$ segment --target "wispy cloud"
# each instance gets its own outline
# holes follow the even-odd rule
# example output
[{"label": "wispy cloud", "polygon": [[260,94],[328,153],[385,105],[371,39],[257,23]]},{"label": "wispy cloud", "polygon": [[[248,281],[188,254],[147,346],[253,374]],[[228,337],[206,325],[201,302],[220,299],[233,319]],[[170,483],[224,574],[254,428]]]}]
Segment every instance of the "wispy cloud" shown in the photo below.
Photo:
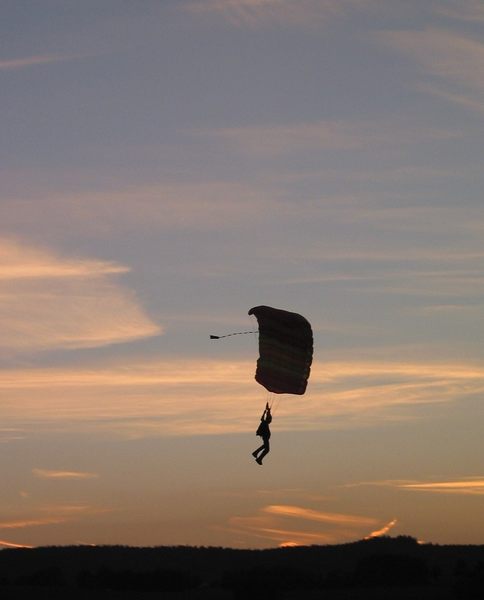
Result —
[{"label": "wispy cloud", "polygon": [[359,539],[365,535],[369,527],[373,527],[378,523],[378,519],[371,517],[322,511],[301,506],[289,505],[270,505],[260,508],[256,514],[242,517],[238,516],[229,519],[229,530],[240,535],[244,535],[249,539],[265,540],[266,545],[277,543],[281,546],[289,546],[333,543]]},{"label": "wispy cloud", "polygon": [[270,505],[263,508],[264,512],[271,514],[292,518],[302,519],[308,521],[320,522],[335,525],[348,525],[367,526],[374,525],[376,519],[352,515],[320,511],[297,506],[279,505]]},{"label": "wispy cloud", "polygon": [[50,517],[32,518],[20,519],[8,520],[0,521],[0,530],[5,529],[20,529],[50,525],[62,523],[66,522],[67,517],[61,516],[56,517]]},{"label": "wispy cloud", "polygon": [[430,83],[426,82],[424,89],[440,95],[461,105],[476,109],[480,111],[484,110],[484,73],[482,67],[484,60],[484,44],[479,40],[449,31],[438,29],[428,29],[421,31],[400,31],[381,33],[381,38],[388,44],[409,55],[418,62],[426,74],[434,77],[434,82]]},{"label": "wispy cloud", "polygon": [[[80,234],[108,238],[147,229],[153,230],[210,231],[231,225],[253,225],[254,213],[262,210],[269,215],[275,208],[275,203],[258,186],[244,183],[216,181],[201,181],[194,183],[179,182],[150,185],[128,186],[122,189],[107,189],[88,193],[70,194],[61,194],[48,191],[39,192],[35,198],[3,198],[0,207],[0,222],[5,230],[45,232],[50,238],[58,239],[64,236],[70,237]],[[63,267],[78,270],[81,266],[78,261],[70,261]],[[103,262],[98,268],[116,268],[114,264]]]},{"label": "wispy cloud", "polygon": [[325,17],[338,15],[342,12],[337,3],[326,0],[299,0],[297,6],[290,0],[203,0],[196,2],[188,2],[187,9],[194,13],[207,13],[221,16],[236,26],[247,26],[251,27],[270,24],[310,24],[316,18],[320,19],[324,10]]},{"label": "wispy cloud", "polygon": [[3,239],[0,244],[0,279],[2,283],[2,293],[0,297],[0,328],[2,332],[0,348],[16,352],[60,347],[67,348],[92,347],[127,341],[160,333],[161,329],[146,316],[133,294],[110,279],[115,275],[126,272],[128,268],[104,261],[65,259],[54,252]]},{"label": "wispy cloud", "polygon": [[[222,230],[252,233],[255,221],[268,226],[268,235],[273,236],[274,225],[314,224],[319,218],[322,232],[331,231],[336,224],[364,227],[373,244],[381,237],[371,234],[385,225],[398,231],[411,230],[423,236],[447,231],[451,219],[454,231],[463,235],[461,255],[473,242],[472,234],[481,236],[484,231],[484,213],[481,206],[438,206],[432,198],[422,205],[422,198],[403,198],[399,201],[380,200],[373,194],[362,192],[360,183],[366,179],[383,183],[396,179],[430,178],[438,183],[453,177],[475,177],[478,171],[454,169],[437,170],[414,167],[373,173],[336,171],[318,174],[321,183],[345,181],[345,186],[354,190],[344,194],[319,192],[315,197],[294,199],[287,189],[286,181],[271,178],[251,183],[224,182],[174,183],[169,185],[141,186],[125,190],[107,190],[73,196],[55,195],[48,197],[41,191],[35,200],[6,199],[0,203],[0,222],[5,229],[20,231],[27,237],[40,231],[48,238],[59,243],[83,233],[83,237],[110,239],[135,233],[164,232],[196,233],[203,235]],[[336,147],[346,144],[356,148],[370,145],[401,144],[415,136],[415,143],[431,138],[446,140],[461,133],[414,126],[403,123],[379,123],[363,125],[345,123],[328,125],[342,130],[340,134],[324,136],[317,123],[300,125],[212,130],[204,133],[258,156],[279,155],[311,149]],[[11,241],[8,248],[1,268],[0,277],[32,278],[37,277],[63,278],[102,275],[109,279],[128,270],[126,266],[109,261],[65,257],[55,261],[51,251],[45,256],[38,247],[32,257],[24,246],[16,258]],[[255,256],[280,257],[283,251],[292,259],[295,248],[271,244],[257,252],[241,255],[252,268],[262,268],[264,261],[255,261]],[[330,243],[331,236],[323,236],[316,242],[308,229],[312,244],[304,244],[304,261],[310,258],[320,246],[319,256],[331,256],[341,244]],[[413,254],[425,259],[429,251],[422,243],[416,247],[406,244],[389,252],[386,244],[379,257]],[[165,269],[191,269],[199,275],[201,268],[196,255],[183,264],[168,253],[164,260]],[[203,265],[204,274],[227,272],[227,262],[215,259]],[[350,247],[346,252],[369,259],[369,243],[364,243],[361,248]],[[434,256],[441,256],[442,252],[431,246]],[[481,251],[480,239],[474,243]],[[303,181],[307,173],[298,175]],[[449,256],[458,254],[453,248]]]},{"label": "wispy cloud", "polygon": [[417,86],[419,90],[438,97],[473,111],[484,112],[484,104],[481,98],[477,96],[471,95],[456,91],[447,90],[430,83],[422,83]]},{"label": "wispy cloud", "polygon": [[439,2],[434,6],[435,13],[452,19],[480,23],[484,21],[484,6],[481,0],[451,0],[443,4]]},{"label": "wispy cloud", "polygon": [[365,539],[371,539],[376,537],[380,537],[385,535],[398,523],[397,519],[392,519],[391,521],[382,527],[370,533]]},{"label": "wispy cloud", "polygon": [[80,480],[98,478],[99,476],[98,474],[89,472],[69,471],[53,470],[34,468],[32,472],[35,477],[43,479],[50,479],[59,480],[70,479],[68,480],[76,479]]},{"label": "wispy cloud", "polygon": [[[131,437],[166,435],[202,435],[252,431],[254,427],[253,416],[260,404],[261,388],[253,380],[255,361],[171,360],[123,364],[107,368],[96,367],[72,369],[16,369],[0,371],[0,390],[5,398],[0,407],[0,418],[6,427],[54,427],[108,430]],[[375,361],[362,362],[314,362],[303,409],[289,397],[280,401],[277,426],[279,430],[312,430],[364,426],[384,420],[407,418],[421,405],[455,402],[484,392],[484,370],[480,365]],[[230,411],[227,410],[227,396],[232,399]]]},{"label": "wispy cloud", "polygon": [[344,16],[349,11],[361,11],[377,5],[375,0],[296,0],[239,0],[193,0],[187,3],[186,8],[196,14],[211,14],[222,17],[232,24],[239,27],[255,27],[273,25],[312,26]]},{"label": "wispy cloud", "polygon": [[64,259],[55,255],[54,253],[39,249],[10,240],[0,239],[0,280],[37,279],[82,278],[93,278],[107,275],[125,273],[130,269],[115,263],[86,259],[82,260]]},{"label": "wispy cloud", "polygon": [[18,544],[6,541],[7,540],[0,540],[0,547],[7,548],[33,548],[33,546],[22,544]]},{"label": "wispy cloud", "polygon": [[484,495],[484,478],[480,477],[475,478],[467,478],[459,480],[444,481],[434,482],[435,481],[427,482],[402,483],[396,486],[406,490],[421,492],[448,494],[469,495]]},{"label": "wispy cloud", "polygon": [[25,431],[21,428],[12,427],[8,428],[0,428],[0,444],[4,444],[19,440],[25,439]]},{"label": "wispy cloud", "polygon": [[68,60],[72,60],[73,56],[63,56],[51,54],[47,54],[43,55],[36,55],[20,58],[0,60],[0,70],[15,70],[54,63]]},{"label": "wispy cloud", "polygon": [[427,305],[415,310],[416,313],[429,314],[451,314],[466,313],[475,311],[480,309],[482,306],[466,303],[468,304],[452,304],[449,303],[445,304],[433,304]]},{"label": "wispy cloud", "polygon": [[277,156],[296,152],[319,149],[352,150],[370,146],[411,144],[419,141],[437,139],[448,140],[462,135],[452,131],[418,127],[409,123],[398,123],[386,121],[374,122],[324,121],[268,126],[253,126],[234,128],[227,128],[199,132],[202,134],[214,136],[233,144],[250,154],[258,156]]},{"label": "wispy cloud", "polygon": [[439,481],[432,480],[428,481],[404,480],[382,480],[361,482],[342,486],[346,488],[364,486],[377,487],[389,487],[413,492],[462,495],[484,495],[484,477],[480,476],[472,476],[459,479]]},{"label": "wispy cloud", "polygon": [[[106,508],[77,504],[79,505],[47,505],[39,507],[34,512],[12,515],[10,518],[0,521],[0,530],[19,531],[23,537],[28,536],[34,536],[34,531],[38,528],[48,528],[54,526],[61,526],[67,523],[79,522],[92,516],[110,512],[110,509]],[[11,548],[30,548],[34,546],[29,544],[0,540],[0,547]]]}]

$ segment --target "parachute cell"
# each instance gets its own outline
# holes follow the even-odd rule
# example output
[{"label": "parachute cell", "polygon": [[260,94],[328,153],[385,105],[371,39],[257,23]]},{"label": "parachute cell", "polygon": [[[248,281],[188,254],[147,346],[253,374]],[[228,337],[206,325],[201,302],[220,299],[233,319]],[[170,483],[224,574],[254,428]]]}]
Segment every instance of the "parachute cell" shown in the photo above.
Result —
[{"label": "parachute cell", "polygon": [[266,306],[258,306],[251,309],[248,314],[256,316],[259,327],[259,355],[255,377],[256,381],[270,391],[278,394],[287,393],[301,395],[305,393],[309,376],[313,353],[313,336],[310,323],[301,315],[291,312]]}]

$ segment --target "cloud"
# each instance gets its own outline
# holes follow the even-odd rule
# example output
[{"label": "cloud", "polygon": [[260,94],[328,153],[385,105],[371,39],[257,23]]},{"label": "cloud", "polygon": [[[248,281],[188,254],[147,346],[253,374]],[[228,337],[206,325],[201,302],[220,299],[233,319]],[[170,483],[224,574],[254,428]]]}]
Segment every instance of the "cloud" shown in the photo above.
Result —
[{"label": "cloud", "polygon": [[25,437],[25,431],[21,428],[17,428],[13,427],[9,428],[2,427],[4,428],[0,428],[0,444],[4,444],[24,439]]},{"label": "cloud", "polygon": [[5,529],[22,529],[26,528],[43,526],[62,523],[66,522],[67,518],[65,517],[61,516],[59,517],[31,518],[23,519],[19,519],[0,521],[0,530]]},{"label": "cloud", "polygon": [[[163,359],[119,364],[108,367],[95,366],[72,368],[5,369],[0,371],[0,393],[4,399],[0,406],[0,418],[5,427],[22,427],[27,434],[33,428],[111,432],[126,437],[214,435],[248,432],[254,430],[254,414],[258,412],[264,390],[253,381],[255,360],[230,360]],[[277,426],[279,431],[304,431],[360,427],[384,421],[398,421],[420,413],[417,408],[425,405],[455,402],[484,393],[484,370],[480,365],[445,363],[370,361],[339,361],[314,362],[304,405],[290,397],[278,398]],[[231,398],[230,411],[227,407],[227,397]]]},{"label": "cloud", "polygon": [[337,513],[324,512],[320,511],[296,506],[280,505],[268,505],[263,510],[267,513],[286,517],[295,518],[311,521],[320,522],[335,525],[351,525],[366,526],[375,524],[375,519],[371,518]]},{"label": "cloud", "polygon": [[422,89],[438,94],[455,103],[480,111],[484,110],[484,73],[482,67],[484,60],[484,44],[479,40],[449,31],[431,28],[426,30],[418,31],[396,31],[379,34],[387,44],[410,56],[418,63],[426,74],[434,77],[434,82],[426,82]]},{"label": "cloud", "polygon": [[57,480],[62,479],[70,479],[68,480],[76,479],[80,480],[97,478],[100,476],[95,473],[86,472],[53,470],[41,469],[36,468],[31,471],[35,477],[43,479],[53,479]]},{"label": "cloud", "polygon": [[[424,205],[419,197],[380,200],[373,193],[361,191],[361,183],[367,176],[372,182],[384,183],[386,179],[431,178],[436,182],[448,182],[450,177],[473,177],[478,173],[469,167],[462,172],[457,168],[444,171],[414,167],[384,171],[375,175],[358,171],[345,175],[343,171],[319,172],[318,186],[336,178],[355,191],[343,194],[319,192],[315,197],[293,199],[284,180],[263,177],[261,181],[248,184],[232,182],[173,183],[169,185],[135,186],[126,190],[107,190],[70,196],[39,191],[34,199],[8,198],[0,203],[0,226],[9,231],[17,231],[26,237],[41,234],[46,238],[60,242],[80,238],[121,239],[125,236],[151,232],[167,232],[171,241],[173,232],[207,234],[232,230],[253,235],[254,225],[267,227],[269,236],[274,236],[275,225],[314,224],[316,219],[322,220],[323,230],[330,231],[334,223],[364,226],[371,232],[384,226],[400,231],[402,227],[422,234],[447,232],[450,218],[459,232],[466,235],[467,246],[469,233],[481,234],[484,230],[484,214],[480,206],[441,206],[431,197]],[[416,143],[429,138],[446,140],[458,133],[402,124],[379,123],[362,125],[343,123],[334,126],[345,131],[326,138],[321,134],[325,127],[309,123],[284,127],[222,129],[203,133],[224,141],[228,140],[242,151],[253,152],[258,156],[268,156],[303,151],[308,145],[314,149],[347,144],[356,148],[373,144],[401,144],[415,136]],[[43,259],[38,248],[33,261],[23,248],[26,276],[34,276],[32,261],[40,277],[45,272],[46,276],[80,275],[84,272],[115,275],[127,270],[125,266],[108,261],[78,260],[62,257],[62,265],[52,265],[52,256]],[[325,242],[318,255],[325,256],[342,244],[335,244],[333,236],[322,236],[323,241],[304,246],[304,260]],[[9,248],[9,262],[3,268],[4,277],[22,276],[21,265],[14,263],[13,250]],[[228,264],[212,257],[209,265],[203,264],[204,271],[220,273]],[[177,271],[190,268],[168,252],[164,262],[169,268],[173,263]],[[421,255],[426,250],[406,244],[397,251]],[[274,255],[280,258],[281,246],[268,245],[264,250],[264,256]],[[250,261],[261,269],[255,250],[246,260],[249,270]],[[368,242],[358,251],[368,254]],[[294,247],[285,251],[293,257]],[[384,257],[388,251],[386,247],[380,254]],[[314,236],[313,229],[308,229],[308,235]],[[206,252],[211,252],[211,246],[207,245]],[[198,263],[195,272],[201,272]],[[305,173],[303,179],[313,175]]]},{"label": "cloud", "polygon": [[[25,513],[22,515],[18,514],[7,519],[0,521],[0,530],[21,530],[23,535],[34,535],[30,530],[42,527],[47,527],[82,521],[84,519],[91,516],[110,512],[110,509],[96,507],[85,505],[48,505],[37,509],[35,513]],[[30,548],[35,546],[25,544],[15,543],[10,541],[0,540],[0,547],[11,548]]]},{"label": "cloud", "polygon": [[[69,195],[36,190],[34,198],[4,198],[0,204],[0,225],[6,231],[17,231],[29,233],[42,231],[51,238],[76,237],[81,231],[84,239],[86,235],[108,238],[142,230],[160,230],[211,231],[232,225],[254,225],[254,216],[262,211],[271,215],[278,205],[257,186],[248,184],[225,182],[202,182],[131,186],[127,188]],[[103,263],[99,268],[115,268],[115,264]]]},{"label": "cloud", "polygon": [[484,112],[484,104],[481,98],[468,95],[453,91],[445,90],[435,85],[434,85],[428,83],[418,84],[418,89],[426,93],[442,98],[447,101],[461,106],[467,109],[478,112]]},{"label": "cloud", "polygon": [[392,519],[391,521],[382,527],[372,532],[367,536],[366,535],[365,539],[371,539],[376,537],[380,537],[385,535],[398,523],[397,519]]},{"label": "cloud", "polygon": [[[317,284],[338,284],[346,289],[375,296],[381,299],[386,295],[413,296],[418,300],[418,304],[405,302],[398,309],[401,314],[414,315],[423,311],[456,310],[468,312],[482,310],[482,295],[484,291],[483,257],[481,240],[484,229],[484,214],[481,208],[469,206],[464,214],[451,207],[442,207],[437,211],[433,208],[389,208],[365,205],[351,209],[351,205],[337,213],[329,207],[326,212],[326,225],[367,221],[369,228],[395,233],[391,249],[375,246],[371,250],[366,247],[335,250],[324,241],[309,248],[286,248],[291,259],[305,265],[300,274],[268,273],[266,283],[279,286]],[[415,235],[425,235],[429,238],[446,231],[452,222],[452,234],[462,241],[462,246],[454,252],[454,244],[447,246],[408,245],[405,237],[398,238],[400,233],[411,232]],[[277,260],[276,249],[271,249],[265,257],[266,261]],[[316,207],[312,214],[310,206],[307,211],[316,220]],[[365,324],[359,323],[358,328]]]},{"label": "cloud", "polygon": [[343,486],[348,488],[353,487],[365,486],[388,487],[414,492],[460,495],[484,495],[484,477],[480,476],[468,477],[455,480],[445,481],[426,481],[404,480],[386,480],[362,482]]},{"label": "cloud", "polygon": [[404,483],[396,484],[399,488],[411,491],[447,494],[470,495],[484,495],[484,478],[480,477],[474,478],[467,478],[459,480],[434,482],[426,482]]},{"label": "cloud", "polygon": [[409,123],[390,121],[368,122],[334,121],[326,120],[316,122],[296,123],[288,125],[261,126],[230,128],[198,132],[207,135],[211,135],[232,143],[251,155],[269,157],[310,150],[324,149],[339,150],[355,150],[377,145],[396,145],[434,139],[448,140],[460,136],[461,134],[447,130],[418,127]]},{"label": "cloud", "polygon": [[33,548],[34,546],[12,543],[13,542],[8,542],[5,540],[0,540],[0,547],[7,548]]},{"label": "cloud", "polygon": [[365,535],[368,527],[373,527],[378,523],[378,519],[371,517],[322,511],[300,506],[290,505],[268,505],[260,508],[255,515],[245,516],[236,516],[229,519],[229,530],[238,535],[245,535],[249,540],[262,539],[268,546],[276,542],[281,546],[288,546],[336,543],[358,539]]},{"label": "cloud", "polygon": [[126,272],[128,268],[105,261],[66,259],[52,252],[8,240],[1,240],[0,245],[1,258],[0,269],[0,280],[2,284],[2,292],[0,296],[0,328],[2,332],[0,348],[10,352],[33,351],[51,348],[76,348],[102,346],[159,334],[161,330],[144,313],[133,294],[111,280],[113,276]]},{"label": "cloud", "polygon": [[481,0],[450,0],[444,5],[441,3],[436,4],[434,8],[436,13],[452,19],[479,23],[484,22],[484,6]]},{"label": "cloud", "polygon": [[480,306],[471,304],[452,304],[448,303],[446,304],[433,304],[425,306],[415,310],[416,313],[427,314],[450,314],[465,313],[477,310],[481,308]]},{"label": "cloud", "polygon": [[254,27],[275,25],[292,26],[312,26],[344,16],[349,12],[361,11],[377,5],[376,0],[296,0],[238,0],[192,0],[185,5],[186,9],[195,14],[205,14],[219,16],[225,19],[230,23],[238,27]]},{"label": "cloud", "polygon": [[[187,3],[186,8],[192,12],[201,14],[205,13],[219,15],[226,19],[231,23],[239,27],[247,26],[251,27],[270,24],[310,24],[316,17],[321,18],[324,10],[325,17],[339,15],[341,10],[335,2],[320,0],[299,0],[297,6],[290,0],[203,0],[201,1]],[[340,0],[339,5],[343,4]]]},{"label": "cloud", "polygon": [[129,272],[128,268],[114,263],[102,261],[73,259],[65,259],[56,256],[51,252],[21,244],[10,240],[0,239],[0,280],[41,279],[76,278],[93,278],[107,275],[124,273]]},{"label": "cloud", "polygon": [[72,60],[73,57],[69,57],[57,55],[36,55],[27,57],[14,59],[0,60],[0,70],[17,70],[36,66],[50,64],[68,60]]}]

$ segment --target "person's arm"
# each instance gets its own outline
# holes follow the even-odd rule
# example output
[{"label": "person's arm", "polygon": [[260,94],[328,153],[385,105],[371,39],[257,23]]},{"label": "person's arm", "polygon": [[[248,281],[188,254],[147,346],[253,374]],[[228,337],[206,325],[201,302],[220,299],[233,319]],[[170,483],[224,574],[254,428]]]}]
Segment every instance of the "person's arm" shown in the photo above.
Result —
[{"label": "person's arm", "polygon": [[266,403],[266,406],[263,413],[261,417],[261,421],[267,420],[266,419],[266,414],[272,420],[269,403]]}]

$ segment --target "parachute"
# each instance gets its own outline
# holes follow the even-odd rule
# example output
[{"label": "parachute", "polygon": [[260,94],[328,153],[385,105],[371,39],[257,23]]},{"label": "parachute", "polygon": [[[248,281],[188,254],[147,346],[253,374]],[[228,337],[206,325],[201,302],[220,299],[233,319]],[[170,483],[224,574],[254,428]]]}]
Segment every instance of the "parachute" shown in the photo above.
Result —
[{"label": "parachute", "polygon": [[266,306],[258,306],[250,309],[248,314],[256,316],[259,327],[259,354],[255,376],[256,381],[270,392],[281,394],[285,393],[301,395],[305,393],[310,372],[313,354],[313,336],[310,323],[301,315],[291,312]]}]

